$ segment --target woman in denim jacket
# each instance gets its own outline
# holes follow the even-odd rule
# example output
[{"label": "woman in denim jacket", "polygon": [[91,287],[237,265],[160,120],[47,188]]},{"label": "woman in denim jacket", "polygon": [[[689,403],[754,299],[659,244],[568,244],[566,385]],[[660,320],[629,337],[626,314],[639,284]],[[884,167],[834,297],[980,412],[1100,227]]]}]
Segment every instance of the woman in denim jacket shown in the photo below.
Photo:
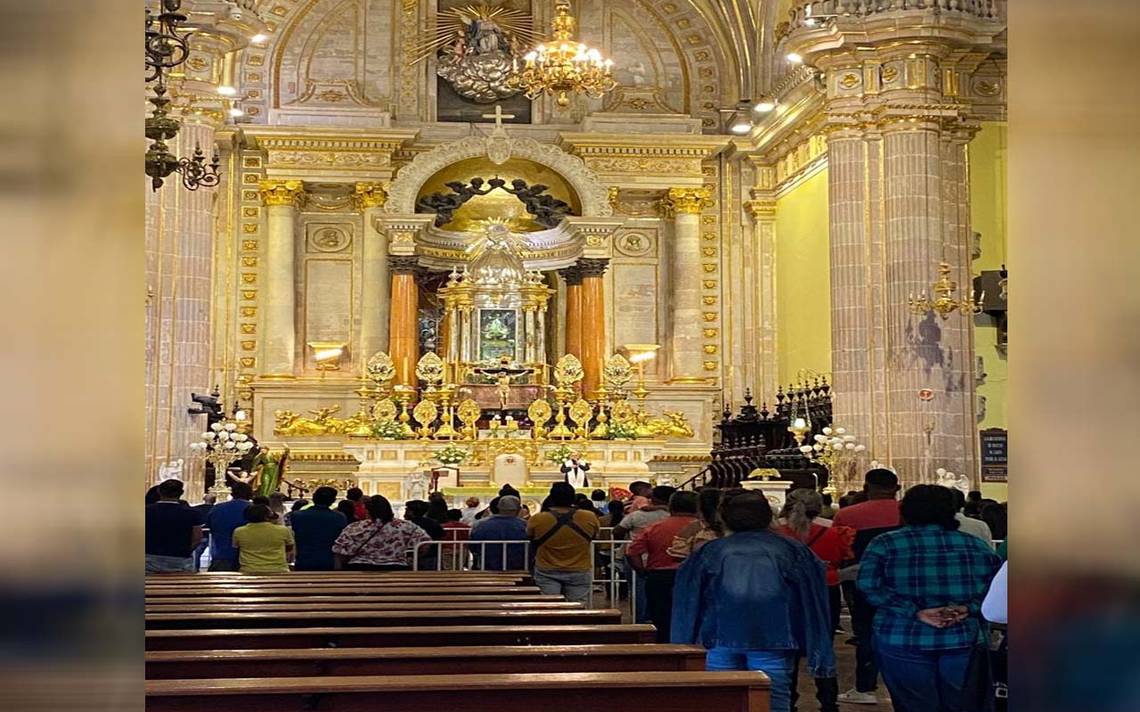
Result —
[{"label": "woman in denim jacket", "polygon": [[705,544],[682,565],[676,577],[672,623],[672,643],[699,643],[708,649],[707,666],[709,670],[762,670],[771,680],[771,712],[790,712],[791,680],[798,652],[805,651],[810,675],[819,678],[835,677],[837,668],[831,642],[830,620],[824,566],[805,545],[770,530],[772,511],[767,499],[760,493],[741,490],[726,493],[720,509],[720,517],[729,536]]}]

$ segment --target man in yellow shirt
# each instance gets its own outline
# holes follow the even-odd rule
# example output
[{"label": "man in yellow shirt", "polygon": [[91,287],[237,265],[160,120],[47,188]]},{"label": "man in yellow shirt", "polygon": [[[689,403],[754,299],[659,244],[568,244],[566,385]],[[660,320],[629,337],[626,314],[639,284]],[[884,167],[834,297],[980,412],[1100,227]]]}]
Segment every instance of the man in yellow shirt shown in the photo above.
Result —
[{"label": "man in yellow shirt", "polygon": [[588,604],[592,582],[591,542],[598,534],[601,525],[593,512],[573,508],[576,494],[575,489],[566,482],[552,484],[548,500],[551,510],[534,515],[528,520],[527,533],[536,554],[534,578],[536,584],[544,594],[562,594],[569,601]]},{"label": "man in yellow shirt", "polygon": [[235,529],[232,538],[233,545],[239,552],[239,571],[247,573],[273,573],[289,571],[288,562],[292,559],[295,544],[292,532],[286,527],[269,522],[270,509],[267,505],[254,504],[247,507],[243,515],[248,524]]}]

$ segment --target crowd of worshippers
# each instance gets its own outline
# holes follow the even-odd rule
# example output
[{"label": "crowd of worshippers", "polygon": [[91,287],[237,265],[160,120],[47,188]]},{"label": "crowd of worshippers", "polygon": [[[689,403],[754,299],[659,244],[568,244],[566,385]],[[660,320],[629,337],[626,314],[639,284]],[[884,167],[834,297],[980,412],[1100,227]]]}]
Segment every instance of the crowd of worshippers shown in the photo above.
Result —
[{"label": "crowd of worshippers", "polygon": [[[167,480],[149,492],[146,513],[146,573],[196,571],[208,549],[210,570],[258,573],[344,569],[370,571],[436,569],[530,570],[540,591],[589,605],[601,579],[621,580],[620,595],[636,597],[637,622],[652,622],[658,641],[704,645],[709,670],[762,670],[771,680],[772,712],[794,711],[801,663],[813,679],[821,712],[838,712],[838,703],[878,705],[877,686],[881,676],[896,712],[943,712],[993,709],[995,689],[990,623],[1006,624],[1006,505],[937,485],[914,485],[901,496],[896,473],[879,467],[866,473],[863,491],[846,493],[834,507],[829,496],[810,489],[793,489],[778,512],[761,492],[743,489],[682,491],[635,481],[624,500],[610,500],[602,489],[587,497],[565,482],[554,483],[537,514],[527,511],[518,492],[508,485],[485,507],[474,497],[461,509],[450,509],[441,494],[405,503],[403,519],[397,518],[389,499],[352,488],[339,503],[334,488],[319,487],[308,500],[255,497],[247,484],[234,484],[229,502],[187,505],[181,481]],[[834,645],[837,633],[856,649],[853,688],[840,694]],[[843,606],[849,611],[850,630],[841,629]]]}]

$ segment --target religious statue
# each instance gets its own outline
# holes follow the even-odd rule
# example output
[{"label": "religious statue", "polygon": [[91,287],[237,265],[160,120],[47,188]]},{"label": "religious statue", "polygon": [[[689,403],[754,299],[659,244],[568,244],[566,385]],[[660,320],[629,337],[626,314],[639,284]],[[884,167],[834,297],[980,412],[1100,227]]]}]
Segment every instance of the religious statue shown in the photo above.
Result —
[{"label": "religious statue", "polygon": [[451,85],[459,95],[476,102],[487,103],[513,96],[522,90],[511,80],[526,48],[534,45],[542,39],[534,30],[531,15],[519,10],[482,3],[440,10],[435,28],[414,50],[417,62],[434,54],[437,58],[437,74]]},{"label": "religious statue", "polygon": [[493,378],[497,386],[499,401],[499,409],[501,414],[505,414],[509,403],[511,381],[515,377],[531,373],[534,369],[527,367],[513,365],[508,355],[500,357],[496,366],[481,366],[475,369],[476,373]]},{"label": "religious statue", "polygon": [[405,501],[427,499],[427,485],[423,473],[418,470],[414,470],[408,477],[405,483]]},{"label": "religious statue", "polygon": [[586,472],[590,470],[590,463],[584,458],[580,458],[576,456],[572,456],[564,461],[561,468],[565,481],[577,489],[589,487],[589,482]]}]

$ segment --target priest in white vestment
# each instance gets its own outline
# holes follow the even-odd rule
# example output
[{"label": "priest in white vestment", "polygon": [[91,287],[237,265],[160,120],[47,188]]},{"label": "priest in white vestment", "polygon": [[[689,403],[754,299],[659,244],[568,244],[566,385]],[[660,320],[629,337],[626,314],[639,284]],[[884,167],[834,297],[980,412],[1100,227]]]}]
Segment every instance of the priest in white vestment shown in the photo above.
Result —
[{"label": "priest in white vestment", "polygon": [[565,477],[565,481],[572,485],[576,489],[584,488],[589,486],[589,482],[586,473],[590,468],[590,464],[585,459],[571,458],[564,461],[561,470]]}]

